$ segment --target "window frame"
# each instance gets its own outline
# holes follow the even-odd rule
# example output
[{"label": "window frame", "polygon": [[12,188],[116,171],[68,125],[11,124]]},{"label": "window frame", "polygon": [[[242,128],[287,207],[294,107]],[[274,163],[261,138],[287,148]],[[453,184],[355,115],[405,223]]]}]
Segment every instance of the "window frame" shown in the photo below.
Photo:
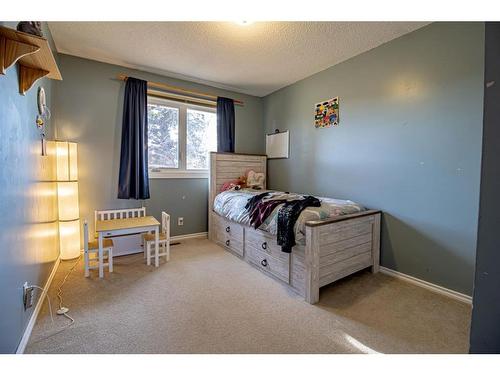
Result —
[{"label": "window frame", "polygon": [[179,102],[152,96],[148,96],[148,104],[156,104],[178,109],[179,113],[178,134],[178,168],[150,168],[148,163],[148,171],[150,179],[157,179],[184,178],[188,179],[201,178],[209,178],[209,169],[187,169],[187,109],[216,113],[216,108],[188,103]]}]

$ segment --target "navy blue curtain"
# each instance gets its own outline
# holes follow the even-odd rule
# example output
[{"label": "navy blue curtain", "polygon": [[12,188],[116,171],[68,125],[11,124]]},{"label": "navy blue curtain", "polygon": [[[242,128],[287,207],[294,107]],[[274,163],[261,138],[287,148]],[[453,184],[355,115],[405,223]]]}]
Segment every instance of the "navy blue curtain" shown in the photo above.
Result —
[{"label": "navy blue curtain", "polygon": [[234,152],[235,138],[235,118],[234,103],[233,99],[218,97],[217,100],[217,152]]},{"label": "navy blue curtain", "polygon": [[118,192],[118,199],[134,199],[141,200],[150,198],[149,188],[148,165],[148,151],[147,92],[147,82],[145,81],[133,78],[128,78],[126,82],[124,100],[123,111],[121,149]]}]

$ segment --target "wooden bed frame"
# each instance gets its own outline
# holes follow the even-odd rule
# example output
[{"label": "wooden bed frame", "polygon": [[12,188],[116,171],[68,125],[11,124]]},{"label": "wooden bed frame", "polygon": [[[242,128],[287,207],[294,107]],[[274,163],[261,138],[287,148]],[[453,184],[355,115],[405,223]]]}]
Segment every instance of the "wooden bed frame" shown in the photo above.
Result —
[{"label": "wooden bed frame", "polygon": [[220,153],[211,152],[210,157],[209,205],[209,239],[217,243],[301,295],[308,302],[312,304],[319,302],[319,291],[321,287],[368,267],[375,273],[379,271],[380,225],[381,211],[369,210],[354,214],[341,216],[324,220],[306,222],[306,234],[305,245],[296,244],[293,248],[291,254],[283,253],[276,243],[276,237],[251,227],[239,224],[224,218],[213,211],[213,202],[224,182],[236,179],[250,169],[266,174],[267,157],[263,155]]}]

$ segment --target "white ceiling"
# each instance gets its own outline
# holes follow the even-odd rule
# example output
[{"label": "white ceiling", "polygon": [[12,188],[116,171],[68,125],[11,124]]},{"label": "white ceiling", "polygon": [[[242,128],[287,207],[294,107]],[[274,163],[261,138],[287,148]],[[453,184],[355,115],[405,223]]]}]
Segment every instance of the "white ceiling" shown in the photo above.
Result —
[{"label": "white ceiling", "polygon": [[189,80],[252,95],[263,96],[421,27],[427,24],[422,22],[258,22],[245,26],[229,22],[50,22],[49,26],[58,52]]}]

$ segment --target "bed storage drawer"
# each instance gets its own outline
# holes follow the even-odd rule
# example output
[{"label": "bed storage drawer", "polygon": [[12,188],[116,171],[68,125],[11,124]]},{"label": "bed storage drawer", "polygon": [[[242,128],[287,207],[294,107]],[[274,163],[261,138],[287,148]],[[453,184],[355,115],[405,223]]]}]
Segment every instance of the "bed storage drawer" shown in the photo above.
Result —
[{"label": "bed storage drawer", "polygon": [[237,239],[232,238],[228,236],[224,236],[219,242],[221,245],[235,253],[243,257],[244,253],[243,241],[240,241]]},{"label": "bed storage drawer", "polygon": [[246,251],[246,259],[251,263],[257,266],[262,270],[271,274],[283,281],[289,284],[290,274],[290,269],[289,260],[281,260],[269,255],[268,253],[254,248],[255,247],[247,247],[245,251]]},{"label": "bed storage drawer", "polygon": [[214,240],[226,248],[232,251],[241,256],[245,255],[244,254],[244,230],[242,226],[238,224],[225,219],[213,213],[212,218],[212,227],[214,238]]},{"label": "bed storage drawer", "polygon": [[223,234],[224,238],[227,238],[243,243],[244,231],[242,226],[234,222],[225,219],[217,215],[213,215],[213,224],[215,231],[219,234]]},{"label": "bed storage drawer", "polygon": [[255,248],[253,249],[259,250],[281,261],[285,262],[289,262],[290,254],[284,253],[279,245],[277,245],[277,240],[275,236],[268,235],[261,231],[250,228],[246,228],[245,231],[246,232],[245,239],[245,246]]}]

